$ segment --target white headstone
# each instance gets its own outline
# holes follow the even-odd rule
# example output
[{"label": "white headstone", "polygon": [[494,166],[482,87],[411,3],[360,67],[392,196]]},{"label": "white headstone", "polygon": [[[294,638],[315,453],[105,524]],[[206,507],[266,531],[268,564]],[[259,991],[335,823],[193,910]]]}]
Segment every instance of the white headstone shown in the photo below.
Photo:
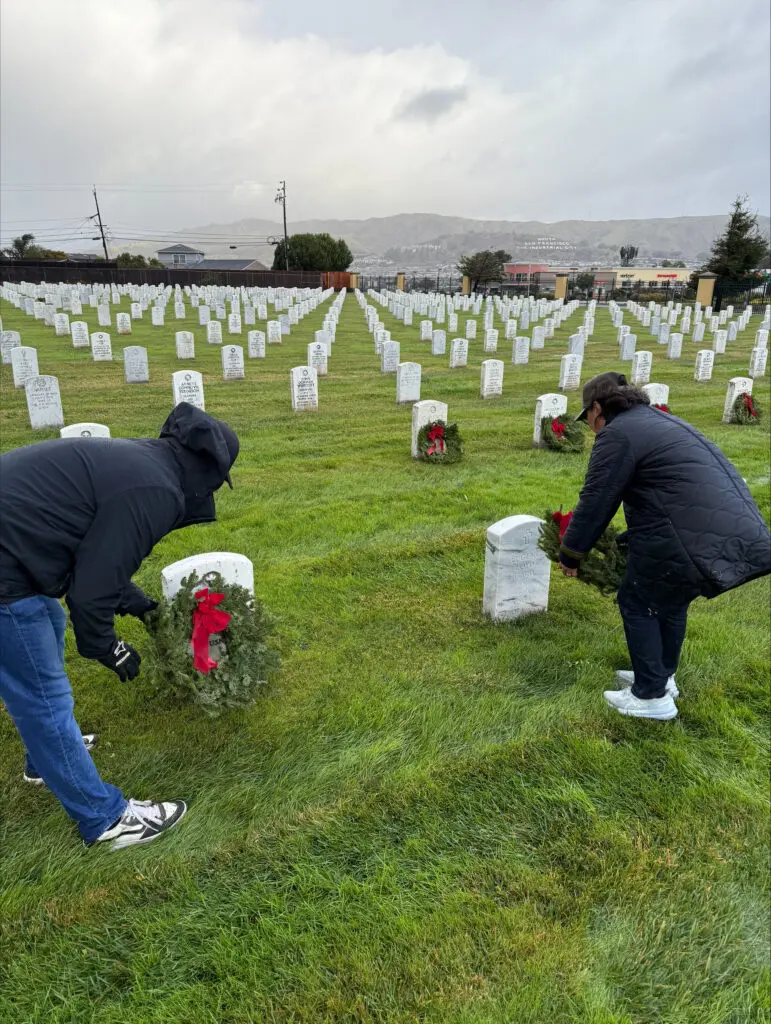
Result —
[{"label": "white headstone", "polygon": [[25,392],[31,428],[35,429],[58,428],[64,425],[64,419],[57,377],[46,375],[40,375],[27,380],[25,384]]},{"label": "white headstone", "polygon": [[733,418],[733,409],[736,399],[741,395],[745,394],[752,395],[753,381],[750,377],[733,377],[729,381],[724,407],[722,422],[727,424],[732,422]]},{"label": "white headstone", "polygon": [[102,332],[96,332],[91,334],[90,341],[93,361],[112,361],[111,340],[109,334]]},{"label": "white headstone", "polygon": [[699,342],[703,340],[705,331],[705,326],[704,322],[697,322],[694,327],[692,334],[692,340],[695,342]]},{"label": "white headstone", "polygon": [[768,351],[767,348],[761,348],[757,347],[752,348],[749,371],[749,376],[754,379],[765,375]]},{"label": "white headstone", "polygon": [[69,316],[65,313],[56,313],[53,318],[54,322],[55,335],[58,337],[64,336],[68,336],[70,332],[69,323]]},{"label": "white headstone", "polygon": [[498,340],[499,338],[499,333],[497,329],[488,329],[485,331],[484,344],[484,353],[493,353],[497,351]]},{"label": "white headstone", "polygon": [[203,326],[209,324],[211,320],[211,309],[206,305],[198,305],[198,317],[199,325]]},{"label": "white headstone", "polygon": [[37,351],[34,347],[20,346],[11,349],[11,360],[14,384],[15,387],[23,387],[28,379],[39,375]]},{"label": "white headstone", "polygon": [[21,346],[20,332],[7,330],[0,335],[0,357],[3,364],[10,365],[12,360],[12,354],[13,350]]},{"label": "white headstone", "polygon": [[281,344],[281,326],[278,320],[267,321],[267,338],[268,344]]},{"label": "white headstone", "polygon": [[266,354],[266,340],[265,333],[260,330],[248,331],[247,340],[248,338],[248,358],[264,359]]},{"label": "white headstone", "polygon": [[507,621],[529,614],[548,610],[550,560],[538,546],[541,519],[530,515],[513,515],[494,524],[487,529],[486,545],[483,612],[495,621]]},{"label": "white headstone", "polygon": [[185,319],[185,307],[183,302],[175,302],[174,307],[175,319]]},{"label": "white headstone", "polygon": [[180,331],[175,333],[176,351],[177,359],[195,359],[195,343],[194,334],[189,331]]},{"label": "white headstone", "polygon": [[632,384],[637,385],[647,384],[650,379],[652,364],[652,353],[649,351],[642,350],[635,352],[633,358],[630,379]]},{"label": "white headstone", "polygon": [[148,357],[146,348],[139,346],[127,346],[123,350],[125,379],[128,384],[149,382],[149,370]]},{"label": "white headstone", "polygon": [[228,333],[232,335],[236,334],[239,335],[242,333],[242,324],[240,315],[236,313],[232,313],[228,315]]},{"label": "white headstone", "polygon": [[172,373],[173,399],[175,406],[181,402],[186,402],[203,410],[205,409],[204,399],[203,378],[199,372],[192,370],[180,370]]},{"label": "white headstone", "polygon": [[697,354],[695,366],[694,379],[697,382],[707,382],[711,380],[714,361],[714,352],[711,350],[700,350]]},{"label": "white headstone", "polygon": [[762,328],[756,332],[755,343],[755,347],[762,348],[767,348],[769,335],[769,330]]},{"label": "white headstone", "polygon": [[396,389],[396,400],[398,404],[412,404],[420,400],[422,369],[420,364],[413,362],[402,362],[397,366]]},{"label": "white headstone", "polygon": [[580,384],[582,361],[581,357],[575,354],[566,354],[561,358],[560,367],[560,374],[558,387],[563,391],[577,390]]},{"label": "white headstone", "polygon": [[225,584],[241,586],[254,596],[254,575],[252,562],[243,555],[226,552],[210,552],[188,557],[167,566],[161,570],[162,597],[166,601],[171,603],[181,588],[183,580],[193,577],[204,586],[211,582],[210,574],[218,573]]},{"label": "white headstone", "polygon": [[160,327],[164,326],[165,320],[165,312],[163,306],[153,306],[151,310],[151,322],[153,327]]},{"label": "white headstone", "polygon": [[130,335],[132,332],[131,319],[130,315],[124,312],[116,313],[116,329],[118,335]]},{"label": "white headstone", "polygon": [[471,340],[476,338],[477,326],[476,320],[468,319],[466,322],[465,333],[466,339]]},{"label": "white headstone", "polygon": [[431,355],[444,355],[446,352],[446,331],[438,329],[433,332],[431,339]]},{"label": "white headstone", "polygon": [[328,371],[328,356],[326,344],[315,341],[307,345],[307,363],[316,370],[318,376],[326,376]]},{"label": "white headstone", "polygon": [[207,344],[222,344],[222,326],[219,320],[214,319],[208,322],[206,326],[207,330]]},{"label": "white headstone", "polygon": [[547,417],[553,419],[566,414],[567,410],[567,399],[565,395],[554,393],[549,393],[538,396],[536,403],[534,422],[533,446],[539,448],[546,446],[542,439],[541,432],[541,424],[543,419]]},{"label": "white headstone", "polygon": [[531,348],[534,349],[543,349],[545,346],[545,331],[543,326],[535,326],[532,331]]},{"label": "white headstone", "polygon": [[422,320],[420,326],[420,341],[431,341],[433,330],[433,324],[431,320]]},{"label": "white headstone", "polygon": [[419,454],[418,445],[418,435],[422,427],[439,420],[447,422],[448,407],[446,403],[430,400],[424,400],[415,403],[412,408],[412,438],[411,453],[413,458],[417,458]]},{"label": "white headstone", "polygon": [[85,348],[90,346],[90,341],[88,325],[86,321],[73,321],[70,326],[73,348]]},{"label": "white headstone", "polygon": [[719,328],[715,333],[713,339],[713,351],[717,354],[724,354],[726,350],[727,331]]},{"label": "white headstone", "polygon": [[381,356],[381,372],[386,373],[396,373],[397,371],[400,359],[400,343],[395,341],[388,341],[383,344]]},{"label": "white headstone", "polygon": [[521,336],[516,338],[513,346],[512,357],[512,362],[516,365],[526,365],[529,361],[530,339],[526,336]]},{"label": "white headstone", "polygon": [[642,390],[649,396],[651,406],[668,406],[669,400],[669,386],[658,383],[650,383],[643,386]]},{"label": "white headstone", "polygon": [[130,305],[130,313],[132,320],[141,319],[142,315],[142,307],[140,302],[132,302]]},{"label": "white headstone", "polygon": [[102,424],[90,422],[83,422],[60,428],[60,436],[64,438],[108,438],[111,436],[109,427]]},{"label": "white headstone", "polygon": [[318,408],[318,390],[317,373],[313,367],[302,366],[291,369],[290,376],[292,407],[293,411],[303,411],[314,410]]},{"label": "white headstone", "polygon": [[104,327],[111,325],[111,314],[109,305],[99,303],[97,307],[97,315],[98,325]]},{"label": "white headstone", "polygon": [[452,340],[450,348],[450,368],[458,368],[467,366],[468,350],[468,340],[463,338],[456,338]]},{"label": "white headstone", "polygon": [[[314,339],[315,341],[324,345],[329,357],[332,353],[332,348],[333,342],[331,333],[326,330],[317,330],[314,335]],[[389,337],[382,340],[390,340],[390,334]]]},{"label": "white headstone", "polygon": [[620,357],[621,361],[632,361],[635,352],[637,336],[632,334],[627,334],[623,336],[621,343]]},{"label": "white headstone", "polygon": [[683,333],[670,333],[667,351],[667,358],[672,360],[679,359],[681,356],[683,337]]},{"label": "white headstone", "polygon": [[481,367],[480,394],[482,399],[486,399],[502,395],[502,391],[504,367],[504,361],[496,359],[483,360]]},{"label": "white headstone", "polygon": [[568,347],[568,353],[578,355],[583,359],[585,348],[585,337],[581,334],[570,335]]},{"label": "white headstone", "polygon": [[244,378],[244,355],[242,346],[228,344],[223,347],[221,353],[223,376],[223,380],[235,380]]}]

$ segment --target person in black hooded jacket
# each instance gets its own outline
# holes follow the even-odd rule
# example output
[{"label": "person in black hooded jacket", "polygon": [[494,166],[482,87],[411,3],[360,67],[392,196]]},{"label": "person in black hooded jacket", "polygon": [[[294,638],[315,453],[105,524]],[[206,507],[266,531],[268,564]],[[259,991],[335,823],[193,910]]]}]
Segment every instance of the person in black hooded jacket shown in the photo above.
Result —
[{"label": "person in black hooded jacket", "polygon": [[623,502],[626,521],[627,571],[617,598],[634,671],[616,673],[626,687],[603,694],[607,703],[624,715],[671,720],[677,715],[675,673],[684,639],[689,604],[698,596],[711,598],[771,572],[771,534],[741,475],[719,449],[688,423],[650,406],[648,396],[628,384],[623,374],[607,372],[589,381],[583,389],[583,410],[580,416],[597,436],[580,498],[561,544],[560,567],[565,575],[576,576],[582,558],[591,550]]},{"label": "person in black hooded jacket", "polygon": [[157,606],[130,579],[157,542],[175,528],[215,521],[214,493],[226,481],[239,450],[238,438],[226,424],[185,402],[171,412],[157,439],[56,439],[16,449],[0,455],[0,695],[16,725],[26,748],[25,780],[47,785],[76,823],[86,844],[111,841],[113,849],[149,841],[179,822],[187,807],[182,800],[157,803],[126,800],[120,790],[100,779],[74,718],[72,692],[63,664],[65,617],[59,598],[66,599],[79,653],[110,668],[124,681],[137,677],[140,655],[114,633],[114,615],[127,613],[142,619]]}]

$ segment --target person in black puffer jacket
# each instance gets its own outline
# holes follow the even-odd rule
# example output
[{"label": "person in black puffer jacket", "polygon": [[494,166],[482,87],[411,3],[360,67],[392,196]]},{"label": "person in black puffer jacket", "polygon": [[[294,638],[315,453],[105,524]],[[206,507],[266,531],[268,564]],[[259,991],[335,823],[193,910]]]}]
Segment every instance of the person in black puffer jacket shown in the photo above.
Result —
[{"label": "person in black puffer jacket", "polygon": [[130,580],[157,541],[176,528],[215,520],[214,492],[226,481],[239,449],[238,438],[228,426],[187,403],[179,403],[167,418],[158,439],[55,439],[19,448],[0,455],[0,694],[20,734],[27,752],[24,781],[47,785],[74,821],[86,843],[111,842],[113,850],[150,841],[178,823],[187,809],[184,801],[147,802],[125,799],[120,790],[101,779],[90,756],[90,737],[82,736],[74,717],[72,692],[64,666],[65,614],[59,599],[66,598],[79,655],[102,662],[124,682],[138,676],[140,655],[114,633],[114,616],[130,614],[143,620],[157,605]]},{"label": "person in black puffer jacket", "polygon": [[582,558],[592,549],[623,503],[627,526],[627,572],[617,597],[634,672],[617,673],[626,688],[604,693],[607,703],[625,715],[669,720],[677,715],[675,674],[685,634],[688,606],[698,596],[712,598],[771,572],[771,534],[743,479],[722,452],[690,424],[650,406],[646,393],[628,384],[624,374],[608,372],[591,379],[583,389],[583,410],[579,417],[597,435],[580,499],[561,544],[560,567],[566,576],[576,576]]}]

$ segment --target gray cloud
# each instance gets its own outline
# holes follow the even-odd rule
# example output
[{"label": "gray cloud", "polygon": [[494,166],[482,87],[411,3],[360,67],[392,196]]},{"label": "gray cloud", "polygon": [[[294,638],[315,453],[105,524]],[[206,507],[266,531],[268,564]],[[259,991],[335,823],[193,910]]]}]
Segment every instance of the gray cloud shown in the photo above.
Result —
[{"label": "gray cloud", "polygon": [[408,100],[399,110],[396,115],[398,119],[422,121],[429,123],[433,123],[454,107],[466,100],[468,93],[465,87],[437,88],[425,90]]},{"label": "gray cloud", "polygon": [[681,0],[651,4],[596,0],[512,4],[510,0],[479,0],[473,11],[487,29],[470,32],[467,0],[394,0],[388,17],[375,18],[361,0],[298,0],[290,5],[261,0],[1,0],[0,163],[3,239],[30,228],[50,245],[91,233],[82,220],[94,212],[89,184],[99,185],[102,212],[118,243],[134,234],[148,239],[169,229],[247,219],[275,221],[275,183],[286,178],[290,219],[379,217],[406,211],[529,220],[637,218],[726,212],[735,194],[747,192],[761,213],[769,213],[769,8],[767,0],[732,0],[729,19],[724,0]]}]

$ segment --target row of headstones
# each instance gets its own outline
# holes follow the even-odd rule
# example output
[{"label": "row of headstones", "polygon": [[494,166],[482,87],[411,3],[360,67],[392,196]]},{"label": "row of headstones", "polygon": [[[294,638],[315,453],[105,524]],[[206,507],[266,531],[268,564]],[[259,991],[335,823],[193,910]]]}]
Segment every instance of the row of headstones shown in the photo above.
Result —
[{"label": "row of headstones", "polygon": [[[484,297],[473,294],[469,296],[448,296],[434,293],[387,291],[381,293],[371,289],[368,293],[383,305],[387,305],[391,314],[411,326],[413,313],[423,316],[427,315],[438,323],[444,323],[445,314],[448,318],[448,329],[452,332],[457,331],[457,317],[455,313],[459,310],[478,316],[482,310],[483,301],[485,308],[485,329],[493,326],[494,310],[504,323],[512,316],[522,316],[522,328],[527,329],[530,320],[537,320],[563,304],[563,299],[554,300],[538,299],[532,296],[524,297]],[[590,306],[596,305],[594,299]]]},{"label": "row of headstones", "polygon": [[127,296],[141,308],[134,318],[138,318],[148,307],[151,301],[163,308],[173,299],[177,318],[184,316],[184,298],[188,298],[194,308],[201,303],[214,306],[220,320],[226,317],[225,303],[230,302],[230,312],[240,314],[242,301],[246,316],[250,307],[259,316],[259,311],[265,309],[261,319],[267,319],[267,306],[272,304],[276,311],[289,310],[293,304],[320,300],[332,291],[322,292],[318,289],[286,289],[209,286],[201,288],[195,285],[182,287],[137,285],[102,285],[34,284],[27,282],[5,284],[0,291],[1,295],[29,314],[42,318],[46,315],[42,307],[50,306],[54,312],[60,308],[79,316],[85,303],[98,310],[101,305],[109,311],[110,304],[117,305]]},{"label": "row of headstones", "polygon": [[[697,352],[694,380],[699,381],[710,380],[715,355],[726,353],[725,339],[716,339],[712,349],[704,349]],[[764,376],[766,369],[768,338],[769,330],[761,328],[756,332],[755,345],[752,350],[750,358],[749,376],[754,377]],[[618,335],[620,361],[632,361],[642,353],[636,352],[637,337],[629,332],[625,325],[621,325]],[[678,360],[682,355],[683,334],[674,333],[668,336],[667,359]],[[652,353],[645,353],[646,359]]]},{"label": "row of headstones", "polygon": [[[291,306],[288,313],[281,314],[277,320],[268,320],[267,327],[270,340],[275,340],[283,334],[289,334],[292,326],[296,325],[330,295],[330,290],[300,304]],[[42,319],[46,325],[54,327],[55,335],[60,337],[89,330],[85,321],[74,321],[71,326],[68,313],[54,312],[52,306],[46,306],[40,311],[41,303],[33,314],[36,319]],[[115,324],[118,335],[130,335],[132,331],[132,320],[142,319],[142,308],[140,303],[131,303],[131,313],[119,312],[115,314]],[[198,306],[199,325],[207,326],[207,330],[221,342],[222,334],[222,320],[226,315],[223,307],[222,317],[212,320],[209,306]],[[226,316],[229,335],[240,335],[242,331],[242,318],[239,312],[232,312]],[[110,307],[99,305],[97,309],[98,326],[104,327],[113,325]],[[166,326],[163,306],[153,306],[151,313],[152,327]],[[243,324],[255,325],[255,309],[249,306],[245,311]],[[260,319],[267,319],[267,307],[259,307]],[[184,307],[177,311],[177,319],[186,319]]]}]

